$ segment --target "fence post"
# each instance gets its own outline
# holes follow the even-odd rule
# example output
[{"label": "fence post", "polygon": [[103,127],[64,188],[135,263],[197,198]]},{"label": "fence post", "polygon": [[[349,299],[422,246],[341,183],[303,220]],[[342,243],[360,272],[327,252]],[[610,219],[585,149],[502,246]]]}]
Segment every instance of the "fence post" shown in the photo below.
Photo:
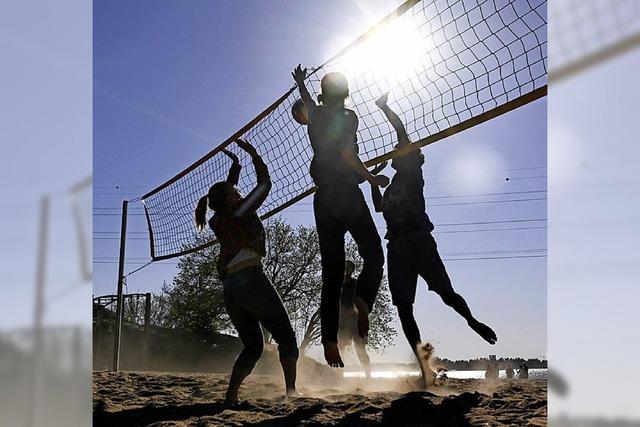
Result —
[{"label": "fence post", "polygon": [[145,293],[145,302],[144,325],[144,368],[148,369],[149,354],[150,348],[150,326],[151,304],[151,293]]}]

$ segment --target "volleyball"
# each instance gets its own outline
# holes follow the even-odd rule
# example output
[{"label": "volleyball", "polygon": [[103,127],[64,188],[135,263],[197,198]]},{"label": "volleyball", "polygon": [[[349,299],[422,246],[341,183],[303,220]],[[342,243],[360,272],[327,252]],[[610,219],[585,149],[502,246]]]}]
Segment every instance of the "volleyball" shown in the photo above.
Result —
[{"label": "volleyball", "polygon": [[308,116],[308,110],[304,103],[301,99],[297,99],[292,106],[291,112],[293,117],[296,122],[302,125],[308,125],[309,121]]}]

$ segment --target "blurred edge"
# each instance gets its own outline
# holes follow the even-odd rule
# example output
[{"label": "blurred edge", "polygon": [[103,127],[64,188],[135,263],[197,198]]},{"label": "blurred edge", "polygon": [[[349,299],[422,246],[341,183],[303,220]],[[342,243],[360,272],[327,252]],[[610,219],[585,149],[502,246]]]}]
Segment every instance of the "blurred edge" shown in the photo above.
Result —
[{"label": "blurred edge", "polygon": [[[3,192],[3,275],[7,280],[0,333],[0,425],[88,425],[90,421],[90,303],[91,251],[87,240],[91,234],[91,207],[90,184],[77,187],[91,171],[91,5],[83,1],[54,2],[9,0],[2,4],[0,37],[4,55],[1,122],[6,141],[14,141],[11,147],[4,143],[2,170]],[[628,363],[637,347],[625,347],[626,353],[616,354],[616,346],[599,345],[600,337],[613,330],[629,341],[637,341],[637,317],[623,320],[614,299],[608,304],[597,298],[601,289],[591,289],[579,275],[589,271],[591,280],[607,284],[606,294],[622,293],[630,302],[639,298],[637,289],[627,284],[638,274],[636,259],[627,258],[614,276],[607,261],[594,270],[592,253],[585,253],[585,246],[603,247],[602,230],[594,230],[592,223],[617,217],[617,210],[627,210],[637,219],[637,208],[622,203],[637,199],[637,179],[632,175],[617,179],[619,170],[635,170],[638,155],[629,128],[637,119],[637,97],[625,100],[607,98],[607,84],[615,87],[618,96],[622,77],[630,95],[639,93],[633,78],[638,59],[640,1],[589,1],[551,0],[549,4],[550,28],[550,183],[550,358],[569,389],[565,397],[550,394],[550,423],[555,426],[640,425],[634,391],[629,392],[617,379],[635,385],[638,372]],[[619,143],[615,164],[601,162],[599,130],[588,127],[605,126],[607,121],[628,124],[610,129],[611,138]],[[47,213],[50,245],[37,245],[38,201],[49,194],[51,206]],[[45,263],[39,280],[34,279],[34,260],[40,246],[42,261],[49,253],[51,262],[66,266],[63,271],[47,272]],[[604,243],[619,248],[615,255],[638,252],[631,239],[616,240],[616,230],[605,236]],[[576,128],[578,142],[574,158],[556,157],[555,147],[564,147]],[[578,240],[561,229],[564,219],[578,219],[587,240]],[[602,325],[595,331],[586,320],[581,329],[570,317],[585,318],[584,310],[598,315]],[[579,120],[581,108],[598,108],[599,121]],[[563,161],[581,161],[587,168],[566,180],[566,170],[575,167]],[[612,180],[616,182],[605,195],[593,186],[593,180]],[[600,395],[600,405],[580,404],[581,397],[587,394]],[[83,301],[85,313],[66,320],[64,313],[76,311]],[[578,372],[562,361],[587,360]],[[583,210],[595,199],[608,210]],[[46,295],[62,298],[64,303],[50,301]],[[584,104],[583,92],[591,94],[590,103]],[[579,389],[587,377],[590,390]],[[593,91],[594,78],[598,78],[599,91]],[[58,238],[72,232],[77,239]],[[593,117],[592,111],[584,111],[584,117]],[[73,197],[73,207],[69,207],[67,197]],[[553,255],[575,254],[559,259]],[[619,361],[612,368],[609,360]]]},{"label": "blurred edge", "polygon": [[640,426],[640,413],[635,385],[640,378],[634,362],[637,351],[638,320],[634,305],[640,293],[632,283],[636,283],[640,266],[637,248],[640,243],[637,222],[640,212],[637,202],[638,177],[634,173],[640,154],[633,126],[638,117],[636,76],[640,61],[640,2],[633,0],[610,1],[606,0],[550,0],[548,7],[550,51],[548,117],[549,187],[549,271],[548,294],[550,379],[549,424],[553,426]]},{"label": "blurred edge", "polygon": [[53,2],[42,0],[5,0],[0,6],[0,46],[2,50],[2,65],[0,69],[0,126],[3,138],[0,173],[3,190],[0,249],[3,283],[0,316],[0,426],[82,426],[91,424],[91,215],[91,131],[92,115],[91,3],[84,0]]}]

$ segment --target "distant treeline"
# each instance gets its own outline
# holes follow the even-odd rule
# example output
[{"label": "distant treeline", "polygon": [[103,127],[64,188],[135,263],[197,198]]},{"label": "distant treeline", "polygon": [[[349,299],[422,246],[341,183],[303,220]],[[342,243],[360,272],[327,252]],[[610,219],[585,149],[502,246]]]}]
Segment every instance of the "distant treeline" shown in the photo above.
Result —
[{"label": "distant treeline", "polygon": [[[434,363],[435,366],[441,365],[442,366],[449,370],[486,370],[489,360],[486,358],[463,360],[450,360],[446,358],[441,359],[436,357]],[[509,364],[515,369],[519,367],[521,363],[526,362],[529,369],[542,368],[547,368],[547,361],[538,359],[508,358],[498,358],[497,361],[500,369],[505,369]]]}]

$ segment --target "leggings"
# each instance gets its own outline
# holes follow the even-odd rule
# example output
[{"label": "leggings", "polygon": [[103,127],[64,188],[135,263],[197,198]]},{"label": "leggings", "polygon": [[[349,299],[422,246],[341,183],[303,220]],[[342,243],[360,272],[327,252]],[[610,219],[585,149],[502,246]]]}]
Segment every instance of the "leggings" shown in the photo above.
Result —
[{"label": "leggings", "polygon": [[229,273],[224,280],[224,299],[228,314],[244,346],[235,363],[250,371],[254,368],[264,349],[264,342],[261,324],[269,331],[278,345],[280,359],[298,357],[298,349],[295,335],[285,308],[278,293],[264,273],[261,266],[252,266],[234,273]]}]

